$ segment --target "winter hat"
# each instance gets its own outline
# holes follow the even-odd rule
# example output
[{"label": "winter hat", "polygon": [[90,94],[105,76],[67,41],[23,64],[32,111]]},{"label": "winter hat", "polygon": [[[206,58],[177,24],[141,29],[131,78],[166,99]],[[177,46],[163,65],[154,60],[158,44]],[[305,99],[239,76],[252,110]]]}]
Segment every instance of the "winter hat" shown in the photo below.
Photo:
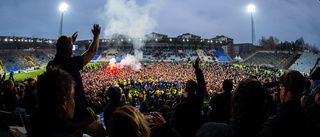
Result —
[{"label": "winter hat", "polygon": [[320,91],[320,80],[316,80],[313,86],[312,93],[311,91],[312,94],[313,99],[314,98],[316,94]]},{"label": "winter hat", "polygon": [[119,87],[113,86],[114,87],[110,87],[107,92],[107,96],[109,97],[111,101],[119,101],[121,97],[121,91]]},{"label": "winter hat", "polygon": [[283,84],[287,91],[291,91],[293,93],[300,94],[304,91],[305,81],[305,80],[302,74],[298,71],[294,70],[291,70],[281,76],[280,79],[280,83]]}]

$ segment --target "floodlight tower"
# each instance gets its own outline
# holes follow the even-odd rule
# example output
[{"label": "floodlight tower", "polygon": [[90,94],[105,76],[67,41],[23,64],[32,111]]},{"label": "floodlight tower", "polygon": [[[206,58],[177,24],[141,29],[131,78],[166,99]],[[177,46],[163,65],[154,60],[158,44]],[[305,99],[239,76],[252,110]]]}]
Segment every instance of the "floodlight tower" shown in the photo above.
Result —
[{"label": "floodlight tower", "polygon": [[252,36],[252,45],[254,45],[255,34],[254,25],[253,16],[253,12],[254,12],[256,8],[253,4],[249,4],[251,5],[248,5],[247,9],[249,10],[247,11],[251,13],[251,22]]},{"label": "floodlight tower", "polygon": [[60,25],[59,37],[58,35],[59,38],[62,34],[63,22],[63,17],[64,13],[67,9],[69,7],[66,3],[62,3],[59,8],[59,9],[62,13]]}]

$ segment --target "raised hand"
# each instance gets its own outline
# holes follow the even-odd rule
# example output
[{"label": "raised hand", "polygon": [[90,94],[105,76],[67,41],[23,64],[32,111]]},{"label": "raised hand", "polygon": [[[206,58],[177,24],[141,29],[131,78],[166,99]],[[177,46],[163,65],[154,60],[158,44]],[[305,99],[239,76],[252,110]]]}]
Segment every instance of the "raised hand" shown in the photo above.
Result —
[{"label": "raised hand", "polygon": [[72,35],[73,43],[75,42],[78,35],[78,31],[77,31]]},{"label": "raised hand", "polygon": [[101,31],[101,26],[100,28],[99,24],[94,24],[93,27],[93,29],[91,29],[93,35],[95,36],[99,36]]},{"label": "raised hand", "polygon": [[165,119],[157,112],[150,112],[150,114],[154,115],[152,116],[152,120],[155,122],[150,124],[152,125],[159,126],[160,126],[160,127],[166,123]]},{"label": "raised hand", "polygon": [[196,70],[197,69],[199,68],[199,64],[200,60],[199,57],[198,57],[195,62],[194,64],[193,62],[193,66]]}]

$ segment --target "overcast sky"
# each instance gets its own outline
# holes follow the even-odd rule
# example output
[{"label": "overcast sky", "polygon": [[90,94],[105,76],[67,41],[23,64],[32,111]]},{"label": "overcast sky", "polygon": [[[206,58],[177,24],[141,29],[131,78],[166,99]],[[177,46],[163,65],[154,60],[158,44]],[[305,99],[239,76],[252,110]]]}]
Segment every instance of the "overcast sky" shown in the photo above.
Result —
[{"label": "overcast sky", "polygon": [[92,37],[91,29],[93,24],[97,23],[101,25],[102,29],[101,38],[105,38],[108,34],[115,32],[121,32],[125,33],[127,31],[118,31],[122,28],[126,30],[131,30],[128,33],[134,32],[147,33],[155,32],[168,35],[170,37],[175,37],[184,33],[189,33],[201,36],[203,38],[212,38],[218,35],[224,35],[234,39],[234,43],[251,43],[251,19],[250,14],[247,10],[248,4],[253,4],[257,7],[253,14],[255,31],[255,42],[257,45],[259,40],[263,36],[267,37],[272,36],[276,37],[281,41],[294,41],[302,36],[306,42],[319,46],[320,42],[320,0],[135,0],[41,0],[1,0],[0,9],[0,36],[14,36],[45,38],[57,39],[59,32],[61,13],[59,10],[59,6],[63,1],[70,6],[64,14],[63,30],[63,34],[72,35],[75,31],[79,31],[78,40],[91,39]]}]

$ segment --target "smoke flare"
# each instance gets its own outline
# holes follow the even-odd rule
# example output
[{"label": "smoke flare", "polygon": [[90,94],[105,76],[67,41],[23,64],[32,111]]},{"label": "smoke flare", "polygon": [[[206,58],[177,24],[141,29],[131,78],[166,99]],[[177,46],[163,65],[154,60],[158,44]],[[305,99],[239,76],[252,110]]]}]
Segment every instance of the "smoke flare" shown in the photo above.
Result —
[{"label": "smoke flare", "polygon": [[[157,25],[156,21],[151,14],[158,10],[160,3],[154,0],[149,0],[144,5],[140,5],[134,0],[108,0],[106,5],[105,5],[103,17],[106,21],[107,26],[104,32],[105,36],[114,36],[114,34],[119,34],[128,38],[126,39],[132,39],[133,46],[135,51],[134,56],[129,54],[124,57],[120,63],[121,69],[124,66],[128,66],[132,68],[135,72],[141,68],[141,64],[139,61],[144,57],[141,50],[145,43],[146,39],[145,35],[151,33]],[[114,63],[112,58],[109,64]]]}]

